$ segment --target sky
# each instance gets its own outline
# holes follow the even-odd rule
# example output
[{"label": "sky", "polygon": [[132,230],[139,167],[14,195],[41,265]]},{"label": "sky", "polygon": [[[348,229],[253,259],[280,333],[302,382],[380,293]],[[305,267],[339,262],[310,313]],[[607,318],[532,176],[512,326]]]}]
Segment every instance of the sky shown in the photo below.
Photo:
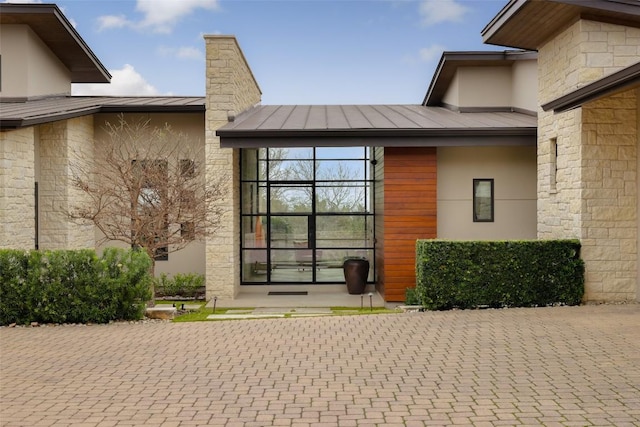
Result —
[{"label": "sky", "polygon": [[205,63],[203,34],[235,35],[262,91],[262,104],[421,104],[443,51],[502,50],[506,48],[483,44],[480,32],[505,5],[506,0],[60,0],[57,4],[84,40],[112,75],[112,84],[73,85],[72,95],[146,95],[203,96],[205,92]]}]

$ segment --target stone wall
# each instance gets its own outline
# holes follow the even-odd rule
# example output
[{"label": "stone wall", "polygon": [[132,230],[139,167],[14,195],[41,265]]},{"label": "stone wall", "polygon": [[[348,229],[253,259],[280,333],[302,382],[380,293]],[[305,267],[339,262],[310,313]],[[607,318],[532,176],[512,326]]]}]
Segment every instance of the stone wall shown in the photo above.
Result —
[{"label": "stone wall", "polygon": [[206,288],[207,298],[233,298],[239,292],[240,270],[240,244],[239,153],[238,149],[222,148],[215,131],[228,122],[230,116],[234,116],[255,105],[260,102],[261,92],[238,44],[233,36],[205,36],[206,52],[206,131],[207,182],[223,182],[227,196],[222,202],[225,207],[221,227],[206,241]]},{"label": "stone wall", "polygon": [[[586,263],[586,300],[606,301],[636,299],[637,255],[637,136],[638,132],[637,107],[638,100],[634,90],[587,104],[581,108],[558,114],[539,110],[538,149],[538,238],[580,238],[583,244],[582,256]],[[538,60],[539,90],[539,103],[543,104],[632,64],[640,58],[640,29],[582,20],[575,23],[539,49]]]},{"label": "stone wall", "polygon": [[35,244],[35,169],[34,160],[35,128],[30,127],[12,131],[0,132],[0,248],[25,249],[35,249]]},{"label": "stone wall", "polygon": [[39,240],[41,249],[70,249],[95,248],[95,232],[92,225],[72,222],[66,214],[73,206],[82,201],[83,194],[78,192],[70,186],[71,164],[77,157],[93,157],[93,116],[86,116],[77,118],[45,124],[39,126],[39,144],[40,162],[39,179]]}]

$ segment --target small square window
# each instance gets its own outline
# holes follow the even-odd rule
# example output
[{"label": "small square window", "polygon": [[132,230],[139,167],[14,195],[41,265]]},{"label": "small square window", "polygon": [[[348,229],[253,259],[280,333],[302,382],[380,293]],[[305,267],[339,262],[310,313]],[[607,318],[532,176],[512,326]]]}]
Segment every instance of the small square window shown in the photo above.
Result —
[{"label": "small square window", "polygon": [[473,179],[473,222],[494,222],[494,179]]}]

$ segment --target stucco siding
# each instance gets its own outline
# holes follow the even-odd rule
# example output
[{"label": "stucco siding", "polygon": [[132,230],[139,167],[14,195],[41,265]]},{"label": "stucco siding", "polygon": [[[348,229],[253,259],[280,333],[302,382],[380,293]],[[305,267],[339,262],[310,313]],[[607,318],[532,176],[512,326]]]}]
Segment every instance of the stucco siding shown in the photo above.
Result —
[{"label": "stucco siding", "polygon": [[[521,147],[438,147],[437,165],[438,181],[437,199],[438,219],[438,238],[467,240],[520,239],[536,239],[536,148],[532,146]],[[495,200],[494,204],[495,222],[473,222],[473,179],[494,179]]]},{"label": "stucco siding", "polygon": [[[191,153],[203,155],[201,159],[196,159],[204,164],[204,141],[205,137],[204,126],[204,113],[182,113],[178,114],[164,113],[128,113],[123,116],[128,122],[133,124],[148,120],[150,128],[162,128],[167,124],[175,132],[183,137],[180,141],[181,144],[189,144]],[[167,260],[157,260],[155,266],[155,273],[157,277],[164,273],[171,276],[177,273],[186,273],[205,274],[205,246],[204,241],[195,241],[179,251],[170,253]],[[118,122],[120,114],[102,114],[94,115],[95,139],[97,145],[108,136],[105,129],[107,123],[114,124]],[[126,247],[120,243],[108,241],[104,242],[104,235],[96,228],[95,235],[99,250],[109,246],[115,246]]]},{"label": "stucco siding", "polygon": [[0,54],[2,58],[2,84],[0,90],[0,96],[12,98],[34,97],[55,94],[70,94],[71,86],[71,77],[70,72],[35,33],[27,25],[2,25],[0,29]]}]

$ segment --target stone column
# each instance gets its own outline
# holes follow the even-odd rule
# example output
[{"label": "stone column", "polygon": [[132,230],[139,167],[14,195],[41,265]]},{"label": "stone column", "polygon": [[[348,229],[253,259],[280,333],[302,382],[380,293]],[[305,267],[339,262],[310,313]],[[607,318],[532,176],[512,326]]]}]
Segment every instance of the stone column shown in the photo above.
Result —
[{"label": "stone column", "polygon": [[95,231],[92,224],[72,222],[66,214],[76,203],[82,201],[83,194],[74,189],[70,186],[71,164],[77,157],[85,158],[93,156],[93,116],[86,116],[42,125],[39,128],[40,175],[39,179],[40,207],[40,249],[70,249],[95,248]]},{"label": "stone column", "polygon": [[[632,90],[588,103],[580,108],[558,114],[539,110],[538,143],[538,238],[579,238],[583,244],[582,254],[586,267],[586,300],[597,301],[629,300],[636,299],[638,267],[637,243],[638,237],[638,193],[637,189],[638,139],[637,91]],[[640,29],[584,20],[579,20],[539,49],[538,59],[539,79],[539,102],[543,104],[635,63],[640,55]]]},{"label": "stone column", "polygon": [[206,57],[206,173],[208,182],[218,182],[221,176],[226,196],[221,201],[224,205],[224,212],[220,228],[206,240],[206,296],[208,300],[216,296],[220,298],[234,298],[239,291],[240,273],[240,242],[239,149],[221,148],[219,139],[215,131],[227,123],[230,116],[239,114],[260,102],[261,92],[235,37],[205,35]]},{"label": "stone column", "polygon": [[35,249],[35,156],[34,152],[35,142],[35,127],[30,127],[11,131],[0,132],[0,248],[23,249]]}]

